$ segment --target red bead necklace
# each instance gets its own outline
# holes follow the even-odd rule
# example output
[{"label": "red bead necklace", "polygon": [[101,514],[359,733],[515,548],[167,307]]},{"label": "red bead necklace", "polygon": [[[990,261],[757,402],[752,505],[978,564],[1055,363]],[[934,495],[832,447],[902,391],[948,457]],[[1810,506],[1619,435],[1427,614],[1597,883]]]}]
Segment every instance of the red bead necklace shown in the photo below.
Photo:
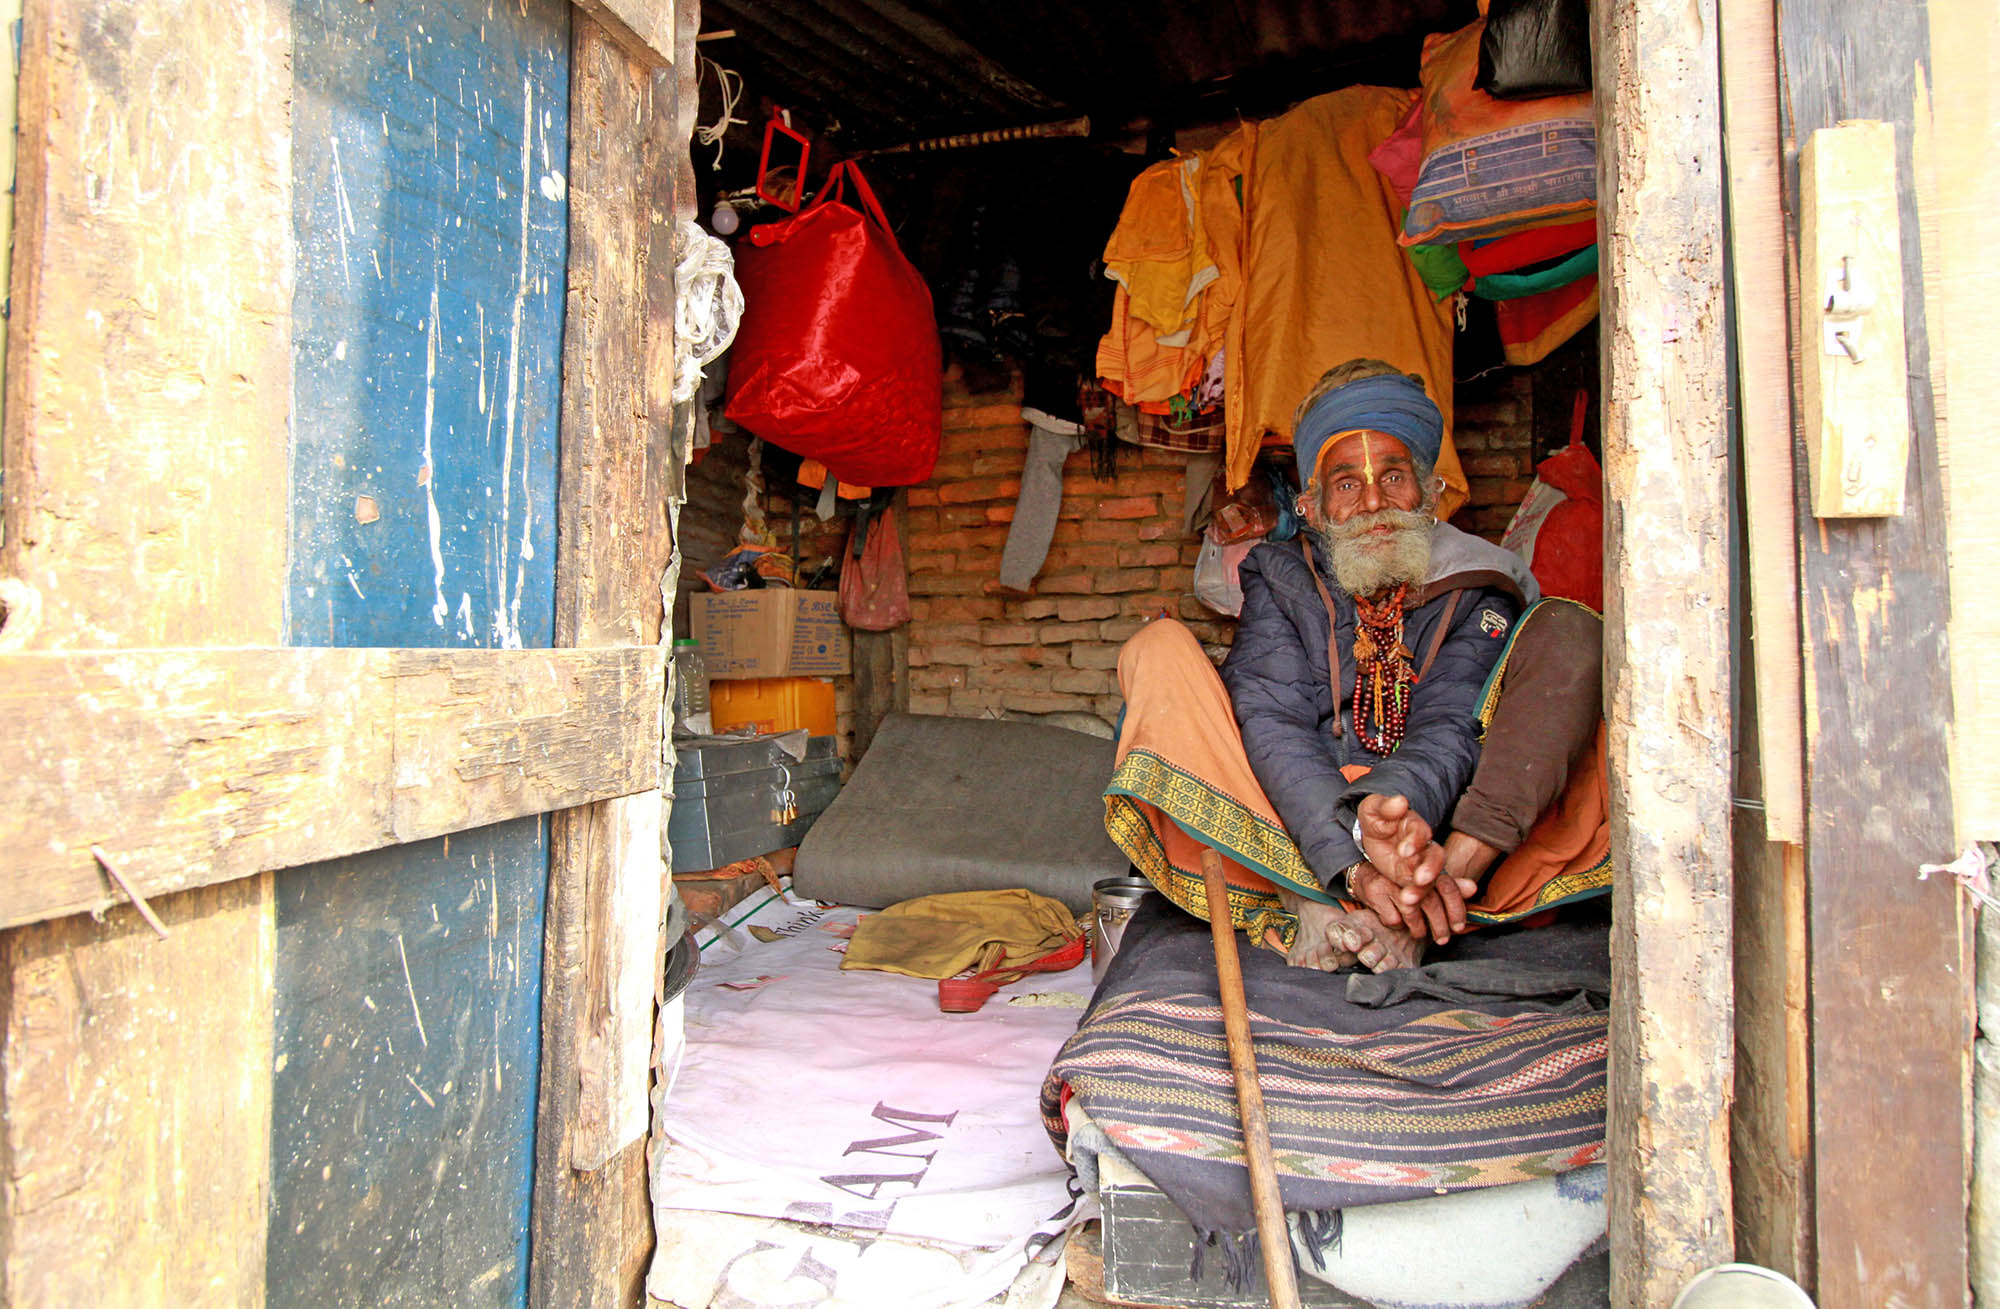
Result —
[{"label": "red bead necklace", "polygon": [[1357,620],[1354,648],[1356,671],[1353,700],[1355,731],[1362,746],[1377,755],[1387,755],[1397,749],[1405,734],[1414,675],[1412,653],[1404,642],[1404,603],[1408,589],[1406,583],[1371,600],[1355,597]]}]

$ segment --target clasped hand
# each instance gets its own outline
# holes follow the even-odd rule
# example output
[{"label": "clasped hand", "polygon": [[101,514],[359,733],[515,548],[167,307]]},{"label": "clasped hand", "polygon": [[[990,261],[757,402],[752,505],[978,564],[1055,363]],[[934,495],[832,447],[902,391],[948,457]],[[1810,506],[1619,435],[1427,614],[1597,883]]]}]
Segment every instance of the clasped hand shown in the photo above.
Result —
[{"label": "clasped hand", "polygon": [[1433,830],[1402,795],[1368,795],[1359,804],[1361,847],[1367,861],[1354,870],[1351,879],[1354,893],[1388,926],[1399,922],[1419,941],[1427,937],[1441,945],[1468,929],[1466,902],[1477,895],[1480,886],[1475,876],[1465,876],[1475,864],[1482,870],[1495,852],[1474,839],[1454,833],[1449,844],[1465,848],[1455,851],[1433,840]]}]

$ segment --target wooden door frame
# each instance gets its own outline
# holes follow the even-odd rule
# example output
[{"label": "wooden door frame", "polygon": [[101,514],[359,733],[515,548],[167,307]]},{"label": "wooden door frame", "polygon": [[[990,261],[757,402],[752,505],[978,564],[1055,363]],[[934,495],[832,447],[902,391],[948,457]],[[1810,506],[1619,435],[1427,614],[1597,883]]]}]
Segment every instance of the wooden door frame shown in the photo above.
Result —
[{"label": "wooden door frame", "polygon": [[1732,1073],[1730,524],[1727,359],[1724,340],[1721,114],[1715,0],[1669,8],[1644,0],[1611,0],[1591,6],[1598,119],[1606,586],[1605,652],[1614,883],[1609,1149],[1613,1303],[1666,1306],[1697,1271],[1728,1258],[1732,1247],[1728,1123]]},{"label": "wooden door frame", "polygon": [[[678,224],[694,215],[690,143],[696,93],[693,45],[700,15],[694,0],[581,0],[573,15],[570,165],[571,222],[564,369],[557,592],[557,644],[587,646],[641,642],[664,651],[681,560],[674,543],[692,429],[676,422],[671,392],[676,362],[674,273]],[[649,723],[661,790],[565,810],[554,817],[544,966],[543,1045],[531,1245],[530,1304],[609,1306],[639,1305],[654,1238],[646,1161],[655,1012],[663,975],[667,870],[660,859],[664,792],[671,792],[673,761],[657,711]],[[673,44],[634,46],[635,30]]]}]

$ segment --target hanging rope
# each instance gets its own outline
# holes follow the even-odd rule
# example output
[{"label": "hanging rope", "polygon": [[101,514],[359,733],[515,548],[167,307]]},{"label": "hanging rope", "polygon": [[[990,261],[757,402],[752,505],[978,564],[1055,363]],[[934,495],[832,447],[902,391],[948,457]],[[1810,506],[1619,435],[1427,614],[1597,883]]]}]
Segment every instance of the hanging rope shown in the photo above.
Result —
[{"label": "hanging rope", "polygon": [[733,277],[733,257],[727,245],[687,219],[680,226],[681,254],[676,267],[676,304],[675,319],[677,368],[672,398],[677,405],[692,400],[701,384],[704,366],[727,349],[733,340],[744,308],[741,292]]},{"label": "hanging rope", "polygon": [[696,135],[701,144],[715,146],[715,155],[711,165],[712,171],[719,171],[724,151],[724,135],[731,125],[747,125],[747,121],[733,116],[743,91],[743,80],[740,74],[724,67],[713,59],[704,55],[700,57],[702,66],[714,68],[722,99],[720,117],[713,125],[697,126]]},{"label": "hanging rope", "polygon": [[739,545],[774,547],[775,539],[767,525],[764,505],[765,483],[762,466],[764,442],[754,437],[749,444],[748,463],[745,474],[745,495],[742,503],[743,521],[738,538]]}]

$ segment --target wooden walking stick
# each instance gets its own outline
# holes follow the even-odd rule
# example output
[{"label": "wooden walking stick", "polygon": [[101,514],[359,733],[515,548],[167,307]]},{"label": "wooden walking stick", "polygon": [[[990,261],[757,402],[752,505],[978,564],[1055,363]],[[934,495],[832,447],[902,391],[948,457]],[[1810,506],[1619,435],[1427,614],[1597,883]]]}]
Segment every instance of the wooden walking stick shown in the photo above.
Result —
[{"label": "wooden walking stick", "polygon": [[1201,861],[1217,968],[1227,1048],[1235,1083],[1262,1259],[1272,1309],[1301,1309],[1288,1230],[1282,1206],[1260,1084],[1258,1080],[1239,956],[1219,855],[1212,849],[1202,850]]}]

